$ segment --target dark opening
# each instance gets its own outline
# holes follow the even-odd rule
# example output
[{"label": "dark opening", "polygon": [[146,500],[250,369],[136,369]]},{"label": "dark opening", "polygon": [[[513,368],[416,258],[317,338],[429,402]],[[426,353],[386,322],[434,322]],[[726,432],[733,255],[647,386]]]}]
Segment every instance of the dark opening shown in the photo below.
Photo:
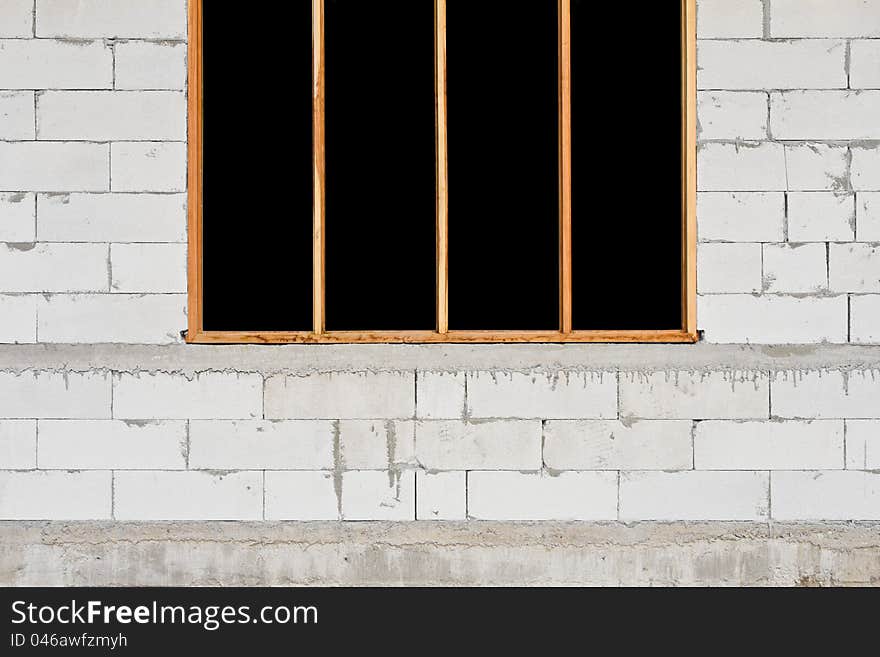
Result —
[{"label": "dark opening", "polygon": [[[641,2],[636,10],[627,4],[572,0],[572,170],[573,326],[574,330],[628,329],[657,330],[682,328],[682,190],[680,6],[677,2]],[[626,24],[625,35],[596,27]]]},{"label": "dark opening", "polygon": [[422,0],[326,0],[325,24],[326,90],[326,326],[328,330],[433,330],[436,325],[436,221],[434,25],[433,2]]},{"label": "dark opening", "polygon": [[449,213],[449,324],[451,330],[555,330],[559,328],[558,47],[557,2],[545,0],[524,0],[514,3],[501,0],[462,1],[450,0],[447,10]]},{"label": "dark opening", "polygon": [[272,21],[284,27],[284,38],[261,39],[257,48],[247,47],[241,36],[265,31],[265,13],[243,10],[238,3],[203,2],[204,114],[203,318],[205,331],[307,331],[312,329],[312,110],[311,1],[294,0],[273,4]]}]

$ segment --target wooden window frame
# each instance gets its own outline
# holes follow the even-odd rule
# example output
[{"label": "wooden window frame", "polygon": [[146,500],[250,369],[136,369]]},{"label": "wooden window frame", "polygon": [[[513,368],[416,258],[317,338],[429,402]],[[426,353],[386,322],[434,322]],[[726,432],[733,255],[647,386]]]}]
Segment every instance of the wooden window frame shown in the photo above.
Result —
[{"label": "wooden window frame", "polygon": [[437,235],[437,325],[435,331],[326,331],[324,324],[324,215],[325,211],[324,112],[324,0],[312,0],[314,206],[313,211],[313,332],[206,331],[203,327],[202,295],[202,6],[203,0],[189,0],[188,89],[188,327],[185,340],[190,343],[500,343],[533,342],[562,343],[619,342],[693,343],[698,340],[696,321],[696,20],[696,0],[680,0],[682,51],[682,200],[682,329],[673,330],[572,331],[571,173],[570,0],[559,0],[559,49],[560,181],[559,188],[560,228],[560,329],[556,331],[449,331],[448,322],[447,220],[448,216],[446,110],[446,0],[435,0],[435,58],[437,165],[436,231]]}]

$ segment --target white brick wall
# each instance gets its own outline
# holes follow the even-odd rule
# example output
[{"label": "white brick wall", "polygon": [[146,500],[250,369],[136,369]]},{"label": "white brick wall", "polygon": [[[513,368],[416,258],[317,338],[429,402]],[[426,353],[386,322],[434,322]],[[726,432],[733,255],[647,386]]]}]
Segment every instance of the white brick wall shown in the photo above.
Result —
[{"label": "white brick wall", "polygon": [[[698,321],[709,343],[763,343],[876,342],[879,331],[872,301],[854,295],[876,292],[873,245],[859,246],[852,242],[880,242],[880,205],[871,193],[880,190],[880,135],[876,118],[880,113],[880,52],[875,41],[880,27],[880,3],[873,0],[775,0],[768,2],[698,0],[698,143],[698,228],[701,247],[698,257]],[[760,263],[751,253],[754,244],[762,245]],[[735,242],[727,247],[704,242]],[[754,290],[756,277],[762,286]]]},{"label": "white brick wall", "polygon": [[[795,521],[880,519],[880,375],[872,369],[880,333],[880,0],[698,0],[698,321],[708,345],[663,347],[663,367],[642,369],[638,354],[625,351],[619,366],[592,367],[603,346],[531,346],[546,355],[536,368],[506,367],[519,348],[485,349],[478,364],[434,371],[417,348],[405,351],[406,367],[377,362],[349,366],[321,346],[299,353],[317,369],[302,368],[283,346],[277,353],[292,369],[249,367],[250,349],[185,350],[198,366],[179,365],[164,355],[186,324],[186,1],[180,0],[6,0],[0,3],[0,343],[0,483],[0,520],[376,520]],[[87,349],[99,363],[92,368],[68,365],[67,354]],[[13,343],[37,343],[21,365]],[[776,368],[780,352],[809,365]],[[444,357],[459,363],[457,348],[439,347]],[[771,349],[738,347],[746,343],[782,345]],[[582,365],[558,365],[570,357]]]}]

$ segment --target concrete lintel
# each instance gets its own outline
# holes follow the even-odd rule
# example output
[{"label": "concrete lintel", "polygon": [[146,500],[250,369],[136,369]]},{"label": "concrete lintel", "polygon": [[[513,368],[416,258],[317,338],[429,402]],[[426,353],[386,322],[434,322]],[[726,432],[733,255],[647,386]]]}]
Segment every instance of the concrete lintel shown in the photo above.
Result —
[{"label": "concrete lintel", "polygon": [[0,371],[52,370],[85,371],[91,370],[172,372],[186,374],[213,371],[307,374],[317,372],[336,372],[413,370],[460,371],[550,371],[567,370],[640,372],[661,371],[737,371],[880,370],[880,346],[832,345],[687,345],[625,344],[559,345],[544,344],[448,345],[228,345],[56,345],[0,345]]},{"label": "concrete lintel", "polygon": [[217,523],[4,522],[0,524],[0,584],[7,586],[224,585],[857,585],[880,585],[880,524],[831,523],[821,524],[667,523],[618,524],[564,523]]}]

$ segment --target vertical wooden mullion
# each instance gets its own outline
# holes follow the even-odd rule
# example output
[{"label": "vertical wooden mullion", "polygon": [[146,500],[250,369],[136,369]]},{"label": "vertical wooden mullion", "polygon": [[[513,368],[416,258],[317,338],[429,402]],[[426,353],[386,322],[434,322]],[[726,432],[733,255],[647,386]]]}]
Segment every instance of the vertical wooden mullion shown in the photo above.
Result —
[{"label": "vertical wooden mullion", "polygon": [[571,194],[571,32],[570,7],[570,0],[559,0],[559,33],[558,37],[559,51],[559,176],[560,266],[560,327],[563,334],[572,333],[572,291]]},{"label": "vertical wooden mullion", "polygon": [[324,0],[312,0],[313,111],[313,159],[314,163],[313,188],[313,327],[314,333],[319,335],[325,332],[325,191],[325,111],[324,24]]},{"label": "vertical wooden mullion", "polygon": [[689,334],[697,336],[696,300],[696,142],[696,0],[681,0],[682,96],[682,291],[682,329]]},{"label": "vertical wooden mullion", "polygon": [[437,299],[437,329],[440,334],[446,334],[448,330],[448,180],[447,157],[447,113],[446,90],[446,0],[435,0],[435,65],[436,79],[435,83],[436,125],[436,137],[437,197],[436,201],[437,279],[436,289]]},{"label": "vertical wooden mullion", "polygon": [[202,44],[202,0],[191,0],[189,5],[188,98],[188,241],[188,316],[187,341],[196,340],[204,329],[203,322],[203,229],[202,177],[203,165],[202,143],[203,111],[202,69],[203,65]]}]

